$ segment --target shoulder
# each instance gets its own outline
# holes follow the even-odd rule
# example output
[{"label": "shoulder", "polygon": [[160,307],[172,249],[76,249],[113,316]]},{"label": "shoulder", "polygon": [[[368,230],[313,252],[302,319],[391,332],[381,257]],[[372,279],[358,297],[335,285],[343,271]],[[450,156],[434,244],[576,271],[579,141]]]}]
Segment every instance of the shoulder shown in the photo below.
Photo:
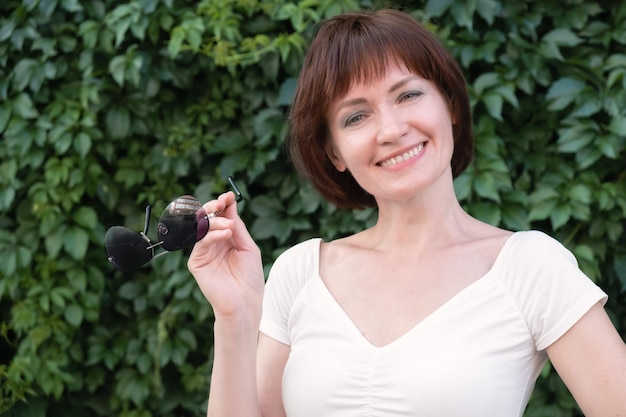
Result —
[{"label": "shoulder", "polygon": [[506,242],[497,260],[494,268],[500,281],[511,291],[519,297],[534,297],[540,289],[562,291],[573,282],[590,281],[580,269],[576,258],[564,245],[554,238],[542,232],[533,230],[514,233]]},{"label": "shoulder", "polygon": [[546,311],[548,305],[554,306],[559,305],[574,306],[590,297],[594,303],[606,296],[601,290],[580,268],[574,255],[564,245],[554,238],[540,231],[524,231],[513,234],[503,249],[496,268],[498,278],[520,304],[541,311]]},{"label": "shoulder", "polygon": [[285,286],[293,288],[301,288],[308,279],[319,273],[319,255],[321,242],[321,238],[314,238],[299,243],[291,247],[278,256],[271,268],[267,282],[268,284]]},{"label": "shoulder", "polygon": [[279,255],[271,269],[296,267],[300,268],[315,269],[317,260],[319,259],[319,254],[321,242],[321,238],[313,238],[299,243],[289,248]]},{"label": "shoulder", "polygon": [[572,252],[568,249],[559,241],[545,233],[537,230],[531,230],[513,233],[505,245],[505,259],[510,262],[525,264],[529,266],[555,262],[559,263],[563,262],[577,266],[577,262]]},{"label": "shoulder", "polygon": [[527,231],[516,232],[509,237],[501,251],[494,268],[501,280],[512,287],[533,289],[536,284],[543,285],[548,282],[554,284],[567,285],[567,281],[571,279],[588,279],[579,267],[577,260],[571,251],[556,239],[541,231],[531,230]]},{"label": "shoulder", "polygon": [[287,330],[291,309],[300,292],[306,285],[318,272],[319,247],[321,239],[317,238],[301,242],[284,251],[276,260],[272,266],[266,283],[263,301],[263,313],[260,330],[274,339],[286,344],[291,344]]}]

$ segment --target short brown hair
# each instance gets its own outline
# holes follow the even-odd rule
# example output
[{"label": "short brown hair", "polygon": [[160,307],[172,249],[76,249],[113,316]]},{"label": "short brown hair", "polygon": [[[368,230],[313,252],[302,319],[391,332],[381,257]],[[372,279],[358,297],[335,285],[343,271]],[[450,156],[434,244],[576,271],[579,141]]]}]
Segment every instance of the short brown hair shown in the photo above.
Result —
[{"label": "short brown hair", "polygon": [[365,83],[379,79],[384,76],[389,59],[405,65],[410,71],[434,83],[445,98],[453,118],[454,151],[451,162],[452,172],[455,178],[469,165],[473,156],[473,142],[471,113],[467,89],[462,71],[458,63],[430,31],[407,14],[396,10],[385,9],[374,12],[348,12],[329,19],[321,24],[309,48],[300,74],[293,104],[290,113],[290,130],[288,145],[294,165],[300,174],[307,178],[323,197],[338,207],[357,209],[377,206],[374,197],[363,189],[348,171],[340,173],[332,163],[327,154],[330,137],[327,121],[327,114],[330,104],[347,93],[353,83]]}]

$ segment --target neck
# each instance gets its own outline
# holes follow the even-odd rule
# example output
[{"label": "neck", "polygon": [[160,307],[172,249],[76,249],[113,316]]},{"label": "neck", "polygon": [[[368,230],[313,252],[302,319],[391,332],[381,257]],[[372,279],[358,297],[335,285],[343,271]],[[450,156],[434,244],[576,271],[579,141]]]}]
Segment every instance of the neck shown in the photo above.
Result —
[{"label": "neck", "polygon": [[382,250],[390,251],[410,247],[418,251],[423,251],[440,247],[444,247],[463,239],[467,232],[478,221],[466,213],[460,205],[451,186],[449,191],[432,196],[422,195],[412,200],[379,202],[379,214],[377,224],[367,231],[370,244]]}]

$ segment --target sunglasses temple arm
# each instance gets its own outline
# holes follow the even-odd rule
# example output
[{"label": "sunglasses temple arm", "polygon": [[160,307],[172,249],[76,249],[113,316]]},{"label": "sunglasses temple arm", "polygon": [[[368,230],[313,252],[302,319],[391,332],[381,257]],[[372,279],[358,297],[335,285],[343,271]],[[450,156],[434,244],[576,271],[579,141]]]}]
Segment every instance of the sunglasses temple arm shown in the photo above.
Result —
[{"label": "sunglasses temple arm", "polygon": [[236,201],[239,202],[243,200],[243,197],[240,191],[234,182],[234,181],[231,175],[228,178],[228,182],[229,182],[232,189],[236,196]]},{"label": "sunglasses temple arm", "polygon": [[147,205],[145,211],[145,220],[143,233],[146,237],[148,232],[149,227],[151,210],[151,206],[149,205]]},{"label": "sunglasses temple arm", "polygon": [[166,254],[170,253],[170,251],[164,251],[166,250],[162,251],[158,253],[154,254],[153,258],[150,260],[153,260]]}]

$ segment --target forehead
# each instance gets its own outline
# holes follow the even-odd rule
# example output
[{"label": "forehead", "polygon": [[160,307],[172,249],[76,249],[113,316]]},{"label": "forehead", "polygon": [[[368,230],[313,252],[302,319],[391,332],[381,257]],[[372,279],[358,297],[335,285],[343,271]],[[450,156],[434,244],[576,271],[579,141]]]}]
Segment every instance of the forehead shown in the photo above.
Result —
[{"label": "forehead", "polygon": [[380,85],[381,84],[393,84],[408,77],[416,79],[424,79],[419,75],[409,69],[405,64],[392,62],[385,67],[382,72],[374,76],[362,78],[353,77],[348,85],[348,90],[345,95],[347,95],[356,90],[366,90]]},{"label": "forehead", "polygon": [[410,68],[408,64],[399,57],[392,54],[388,54],[382,57],[377,57],[369,55],[361,60],[365,63],[360,65],[355,62],[353,65],[348,64],[336,73],[334,82],[328,83],[334,87],[329,89],[329,95],[327,98],[330,103],[340,100],[356,90],[368,89],[382,82],[386,82],[390,79],[403,78],[412,74],[419,78],[426,79],[418,69]]},{"label": "forehead", "polygon": [[329,103],[328,110],[332,113],[340,108],[350,104],[358,104],[365,101],[365,97],[373,94],[377,96],[386,94],[392,92],[407,81],[407,78],[412,79],[419,76],[415,75],[404,66],[393,65],[386,69],[376,77],[372,77],[367,79],[361,79],[353,78],[349,84],[344,94],[335,96]]}]

